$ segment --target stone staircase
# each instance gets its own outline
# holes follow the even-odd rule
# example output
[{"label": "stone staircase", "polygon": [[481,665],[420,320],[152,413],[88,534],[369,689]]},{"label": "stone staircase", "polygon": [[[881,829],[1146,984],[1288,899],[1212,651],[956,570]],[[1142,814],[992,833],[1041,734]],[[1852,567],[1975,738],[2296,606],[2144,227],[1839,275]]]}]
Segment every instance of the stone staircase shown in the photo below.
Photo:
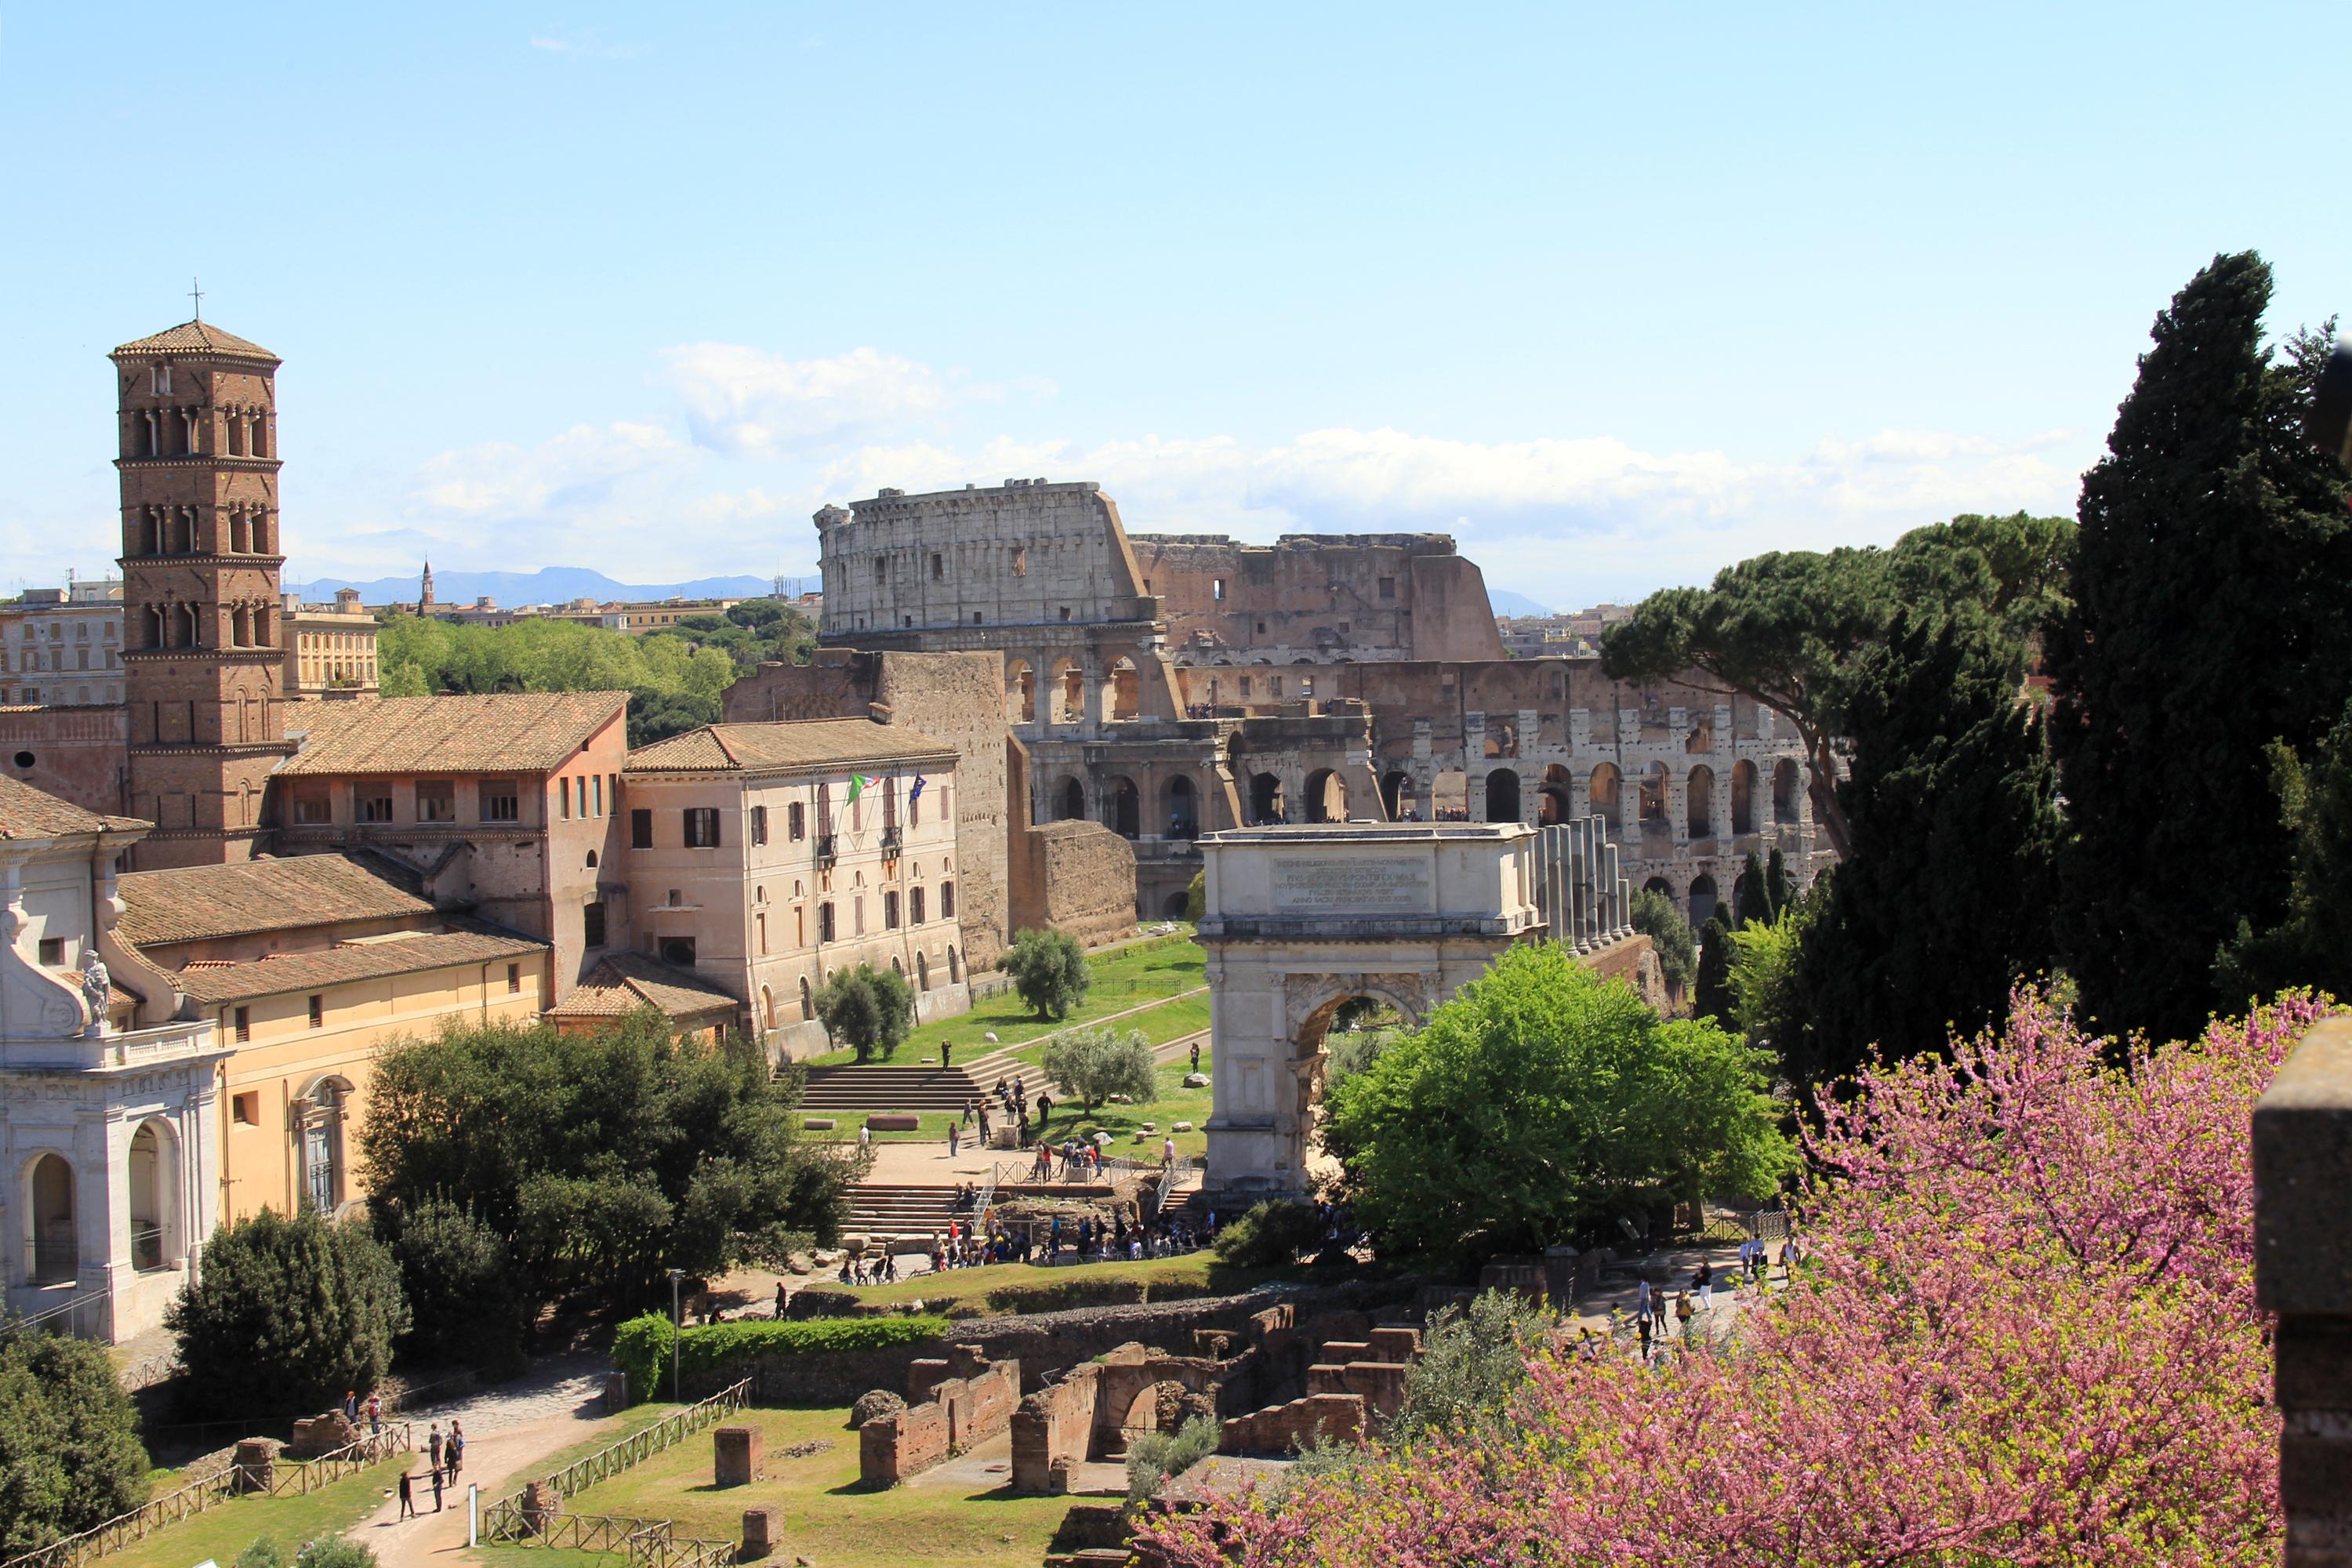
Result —
[{"label": "stone staircase", "polygon": [[852,1188],[845,1233],[871,1237],[927,1236],[935,1231],[943,1234],[950,1220],[967,1216],[954,1206],[955,1191],[952,1187],[864,1184]]},{"label": "stone staircase", "polygon": [[968,1101],[977,1104],[991,1096],[999,1079],[1024,1081],[1032,1103],[1047,1086],[1041,1069],[1004,1055],[950,1068],[859,1064],[809,1068],[800,1110],[810,1114],[858,1110],[960,1111]]}]

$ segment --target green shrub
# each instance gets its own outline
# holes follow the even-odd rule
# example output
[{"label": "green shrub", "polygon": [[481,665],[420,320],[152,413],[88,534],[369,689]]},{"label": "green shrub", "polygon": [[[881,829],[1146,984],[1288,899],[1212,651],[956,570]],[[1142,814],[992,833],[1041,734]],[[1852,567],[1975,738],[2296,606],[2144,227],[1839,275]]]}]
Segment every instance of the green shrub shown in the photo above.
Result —
[{"label": "green shrub", "polygon": [[293,1568],[378,1568],[378,1558],[370,1547],[337,1537],[320,1537],[306,1542],[296,1554]]},{"label": "green shrub", "polygon": [[1083,1003],[1092,979],[1081,945],[1066,931],[1033,929],[1019,931],[1013,945],[999,960],[999,968],[1012,975],[1016,991],[1040,1019],[1062,1019]]},{"label": "green shrub", "polygon": [[[749,1363],[759,1357],[782,1354],[846,1353],[891,1349],[939,1339],[947,1328],[944,1317],[928,1316],[829,1318],[798,1321],[752,1321],[688,1328],[678,1346],[679,1365],[685,1373],[748,1374]],[[651,1397],[669,1376],[674,1330],[667,1315],[648,1312],[620,1326],[613,1350],[614,1364],[625,1373],[632,1403]]]},{"label": "green shrub", "polygon": [[988,1290],[983,1299],[989,1310],[999,1314],[1013,1315],[1062,1310],[1087,1307],[1172,1301],[1200,1298],[1212,1293],[1205,1283],[1195,1280],[1141,1280],[1130,1279],[1092,1279],[1080,1271],[1072,1271],[1074,1277],[1039,1283],[1005,1286]]},{"label": "green shrub", "polygon": [[1187,1419],[1178,1432],[1170,1434],[1155,1431],[1139,1435],[1130,1441],[1127,1458],[1128,1502],[1130,1509],[1139,1509],[1167,1479],[1178,1476],[1219,1447],[1221,1424],[1212,1417],[1196,1415]]},{"label": "green shrub", "polygon": [[0,1558],[31,1551],[135,1507],[147,1497],[147,1458],[137,1436],[137,1415],[120,1384],[106,1348],[92,1342],[20,1331],[0,1307]]},{"label": "green shrub", "polygon": [[1213,1246],[1222,1261],[1242,1267],[1277,1267],[1294,1263],[1298,1251],[1321,1243],[1325,1226],[1314,1205],[1295,1198],[1262,1201],[1239,1218],[1220,1228]]},{"label": "green shrub", "polygon": [[1042,1067],[1046,1077],[1068,1098],[1079,1100],[1090,1113],[1114,1095],[1126,1095],[1133,1103],[1148,1103],[1158,1091],[1152,1044],[1140,1030],[1098,1026],[1068,1030],[1054,1037],[1045,1047]]},{"label": "green shrub", "polygon": [[405,1212],[388,1205],[379,1207],[378,1227],[399,1266],[403,1288],[413,1315],[409,1331],[398,1344],[403,1360],[434,1365],[465,1363],[493,1371],[511,1370],[521,1363],[520,1310],[509,1253],[503,1240],[467,1207],[436,1196]]}]

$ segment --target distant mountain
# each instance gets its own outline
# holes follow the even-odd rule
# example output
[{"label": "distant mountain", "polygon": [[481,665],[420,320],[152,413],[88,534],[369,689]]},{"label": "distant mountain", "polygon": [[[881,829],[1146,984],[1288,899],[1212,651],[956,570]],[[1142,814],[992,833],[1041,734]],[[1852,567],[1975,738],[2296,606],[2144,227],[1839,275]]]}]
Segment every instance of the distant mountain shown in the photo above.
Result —
[{"label": "distant mountain", "polygon": [[[746,597],[769,595],[773,587],[771,579],[749,575],[706,578],[670,584],[626,584],[590,569],[551,566],[533,573],[436,571],[436,602],[464,605],[488,595],[502,607],[538,604],[559,605],[583,598],[598,601],[650,601],[675,598]],[[341,588],[357,587],[365,605],[414,601],[418,593],[419,579],[412,575],[364,581],[330,577],[284,586],[309,600],[322,603]]]},{"label": "distant mountain", "polygon": [[1549,616],[1554,614],[1553,610],[1522,595],[1511,591],[1496,588],[1489,585],[1488,595],[1493,612],[1499,616]]}]

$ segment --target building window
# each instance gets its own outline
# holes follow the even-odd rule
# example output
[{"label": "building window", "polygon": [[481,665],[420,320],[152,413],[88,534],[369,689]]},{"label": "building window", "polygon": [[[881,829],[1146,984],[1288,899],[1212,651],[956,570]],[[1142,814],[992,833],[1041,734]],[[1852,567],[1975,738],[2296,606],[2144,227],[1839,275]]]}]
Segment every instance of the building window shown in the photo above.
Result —
[{"label": "building window", "polygon": [[[240,1125],[256,1126],[259,1125],[259,1095],[257,1090],[236,1094],[232,1098],[233,1121]],[[239,1009],[240,1015],[246,1010]]]},{"label": "building window", "polygon": [[819,905],[818,937],[820,943],[835,940],[835,907],[829,900]]},{"label": "building window", "polygon": [[687,937],[673,937],[663,940],[660,955],[664,963],[681,968],[690,968],[696,963],[696,944],[694,939]]},{"label": "building window", "polygon": [[569,820],[572,814],[572,806],[571,780],[567,777],[559,779],[559,804],[560,818]]},{"label": "building window", "polygon": [[507,989],[509,994],[519,994],[521,991],[520,966],[519,963],[511,963],[507,965]]},{"label": "building window", "polygon": [[955,915],[955,884],[951,881],[941,882],[940,889],[940,910],[941,919],[952,919]]},{"label": "building window", "polygon": [[860,936],[866,934],[866,913],[863,895],[853,896],[852,904],[854,934]]},{"label": "building window", "polygon": [[933,552],[930,557],[931,579],[936,582],[944,580],[944,570],[943,556],[938,552]]},{"label": "building window", "polygon": [[1213,600],[1222,602],[1226,597],[1226,584],[1224,578],[1213,579]]},{"label": "building window", "polygon": [[1026,554],[1024,547],[1016,546],[1013,549],[1011,563],[1013,575],[1024,577],[1026,570]]},{"label": "building window", "polygon": [[1252,678],[1245,675],[1240,678],[1240,694],[1245,700],[1252,695]]},{"label": "building window", "polygon": [[455,783],[448,780],[422,780],[416,785],[417,820],[421,823],[447,823],[455,821]]},{"label": "building window", "polygon": [[170,395],[173,393],[172,367],[168,363],[155,364],[152,368],[152,384],[153,393],[158,395]]},{"label": "building window", "polygon": [[873,561],[875,584],[883,585],[887,581],[887,560],[878,556]]},{"label": "building window", "polygon": [[787,807],[788,835],[791,841],[800,841],[805,837],[805,810],[803,803],[790,803]]},{"label": "building window", "polygon": [[686,808],[683,812],[685,847],[691,848],[709,848],[719,847],[719,811],[711,807]]},{"label": "building window", "polygon": [[56,967],[62,966],[64,963],[64,938],[44,937],[38,941],[38,963],[44,966]]},{"label": "building window", "polygon": [[631,847],[636,849],[650,849],[653,846],[653,814],[650,809],[637,808],[631,811]]},{"label": "building window", "polygon": [[763,805],[753,805],[751,814],[751,843],[755,846],[764,846],[768,840],[767,807]]},{"label": "building window", "polygon": [[1396,579],[1392,576],[1382,576],[1378,579],[1378,597],[1382,600],[1393,600],[1396,595]]},{"label": "building window", "polygon": [[356,799],[356,819],[362,823],[387,824],[393,821],[393,798],[388,785],[368,785],[361,787]]},{"label": "building window", "polygon": [[884,892],[884,921],[886,930],[897,930],[899,925],[899,900],[898,891],[891,889]]},{"label": "building window", "polygon": [[926,890],[920,887],[914,887],[908,892],[908,917],[910,925],[919,926],[924,923],[926,916]]},{"label": "building window", "polygon": [[617,772],[604,775],[607,782],[605,798],[609,803],[611,812],[616,813],[620,810],[619,799],[621,792],[621,779]]},{"label": "building window", "polygon": [[315,1029],[322,1027],[324,1020],[323,994],[314,994],[308,996],[308,1019],[310,1027]]},{"label": "building window", "polygon": [[249,1006],[236,1006],[234,1012],[234,1037],[237,1043],[247,1043],[251,1040],[250,1014]]},{"label": "building window", "polygon": [[509,779],[488,779],[479,784],[480,816],[484,822],[514,822],[519,820],[519,789],[516,781]]},{"label": "building window", "polygon": [[606,910],[602,901],[593,901],[583,906],[583,945],[590,948],[603,947],[607,944]]}]

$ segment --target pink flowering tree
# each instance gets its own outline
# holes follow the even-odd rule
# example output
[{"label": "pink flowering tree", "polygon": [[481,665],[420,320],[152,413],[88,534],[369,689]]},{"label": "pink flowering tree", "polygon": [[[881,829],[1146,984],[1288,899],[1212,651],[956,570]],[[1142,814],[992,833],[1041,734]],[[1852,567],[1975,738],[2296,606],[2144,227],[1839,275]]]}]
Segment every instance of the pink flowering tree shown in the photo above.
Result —
[{"label": "pink flowering tree", "polygon": [[1812,1258],[1791,1289],[1765,1298],[1744,1293],[1738,1333],[1654,1365],[1539,1354],[1511,1418],[1447,1434],[1287,1489],[1159,1522],[1147,1539],[1171,1563],[1362,1568],[1425,1564],[1897,1565],[2269,1564],[2281,1531],[2266,1328],[2253,1307],[2250,1110],[2286,1053],[2326,1006],[2301,994],[2161,1048],[2091,1037],[2038,993],[2019,991],[2005,1031],[1955,1043],[1951,1061],[1915,1060],[1869,1073],[1810,1144]]}]

